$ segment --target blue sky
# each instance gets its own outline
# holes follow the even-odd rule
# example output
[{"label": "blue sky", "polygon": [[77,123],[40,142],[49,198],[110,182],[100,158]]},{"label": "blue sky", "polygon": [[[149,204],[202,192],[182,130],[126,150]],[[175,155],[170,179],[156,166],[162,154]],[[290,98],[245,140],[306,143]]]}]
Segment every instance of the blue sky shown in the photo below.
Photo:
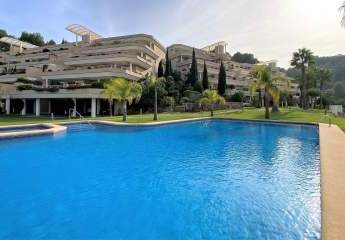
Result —
[{"label": "blue sky", "polygon": [[86,26],[105,37],[138,33],[147,33],[153,35],[166,46],[175,43],[184,43],[197,47],[201,47],[215,41],[228,41],[228,50],[232,54],[237,51],[254,53],[261,60],[277,59],[281,66],[287,67],[293,51],[300,47],[309,47],[318,55],[324,55],[345,54],[345,30],[340,27],[340,14],[337,10],[343,0],[211,0],[143,0],[139,1],[129,0],[94,0],[56,0],[52,1],[36,0],[26,1],[12,0],[0,5],[5,6],[0,9],[0,27],[17,36],[23,31],[39,32],[43,34],[46,40],[53,39],[60,42],[62,38],[72,41],[75,37],[64,29],[67,25],[73,23],[78,23]]}]

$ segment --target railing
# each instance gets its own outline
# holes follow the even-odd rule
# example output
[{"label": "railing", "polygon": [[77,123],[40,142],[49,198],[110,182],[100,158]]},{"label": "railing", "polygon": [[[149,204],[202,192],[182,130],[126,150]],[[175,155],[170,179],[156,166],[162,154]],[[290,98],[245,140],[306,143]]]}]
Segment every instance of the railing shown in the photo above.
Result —
[{"label": "railing", "polygon": [[70,108],[69,111],[69,119],[70,121],[73,116],[71,115],[74,115],[75,112],[75,115],[79,116],[80,121],[82,121],[88,123],[91,127],[95,128],[94,127],[89,120],[84,118],[84,116],[82,115],[76,110],[74,108]]}]

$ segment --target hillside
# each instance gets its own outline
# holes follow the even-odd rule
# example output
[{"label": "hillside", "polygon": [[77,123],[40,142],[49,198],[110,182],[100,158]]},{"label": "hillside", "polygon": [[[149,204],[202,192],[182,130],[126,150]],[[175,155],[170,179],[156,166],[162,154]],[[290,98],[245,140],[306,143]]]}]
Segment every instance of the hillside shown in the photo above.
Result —
[{"label": "hillside", "polygon": [[334,81],[345,81],[345,55],[335,55],[337,56],[320,57],[316,57],[316,65],[328,67],[332,72],[332,77]]}]

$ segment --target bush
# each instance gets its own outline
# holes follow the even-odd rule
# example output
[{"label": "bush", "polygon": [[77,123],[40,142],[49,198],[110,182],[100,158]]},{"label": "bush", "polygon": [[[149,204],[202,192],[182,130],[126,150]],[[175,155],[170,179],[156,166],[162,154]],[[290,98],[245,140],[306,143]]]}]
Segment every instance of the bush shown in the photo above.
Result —
[{"label": "bush", "polygon": [[233,102],[242,102],[243,98],[243,93],[241,92],[237,92],[231,96],[230,101]]},{"label": "bush", "polygon": [[30,85],[24,84],[26,85],[19,85],[15,88],[19,91],[28,90],[33,90],[33,87]]},{"label": "bush", "polygon": [[42,82],[38,80],[30,80],[23,78],[18,78],[17,81],[18,82],[26,84],[31,84],[41,86],[42,84]]}]

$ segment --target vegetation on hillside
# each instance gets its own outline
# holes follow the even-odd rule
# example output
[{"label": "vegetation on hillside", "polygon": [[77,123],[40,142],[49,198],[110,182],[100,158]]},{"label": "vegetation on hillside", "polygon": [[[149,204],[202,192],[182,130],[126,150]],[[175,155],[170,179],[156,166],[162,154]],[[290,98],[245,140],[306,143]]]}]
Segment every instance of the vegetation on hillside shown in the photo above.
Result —
[{"label": "vegetation on hillside", "polygon": [[238,52],[236,53],[232,56],[231,60],[239,63],[244,63],[255,64],[259,63],[258,59],[255,58],[253,54],[249,53],[242,53]]},{"label": "vegetation on hillside", "polygon": [[[18,39],[19,40],[29,43],[39,46],[51,45],[55,45],[57,43],[53,40],[50,40],[46,42],[45,43],[43,35],[37,32],[31,32],[23,31],[19,37],[18,38],[12,35],[8,34],[6,30],[2,29],[0,29],[0,38],[5,36]],[[3,51],[8,51],[9,49],[9,45],[4,43],[0,43],[0,52]]]}]

